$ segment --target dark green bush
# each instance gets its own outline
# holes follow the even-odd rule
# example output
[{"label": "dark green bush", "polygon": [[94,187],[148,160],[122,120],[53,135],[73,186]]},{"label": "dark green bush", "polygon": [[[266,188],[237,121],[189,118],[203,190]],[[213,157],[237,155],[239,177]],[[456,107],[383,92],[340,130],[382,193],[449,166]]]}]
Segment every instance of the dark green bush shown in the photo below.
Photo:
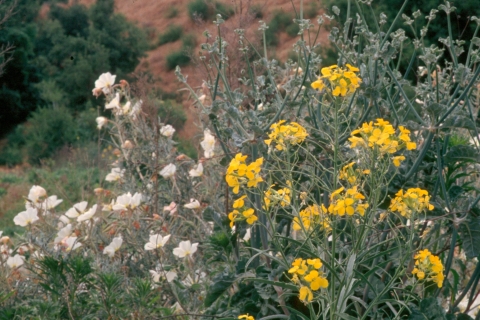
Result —
[{"label": "dark green bush", "polygon": [[211,11],[208,5],[205,1],[201,0],[197,0],[190,2],[188,5],[188,13],[191,19],[193,20],[197,17],[203,20],[209,19],[211,15]]},{"label": "dark green bush", "polygon": [[288,35],[293,38],[293,37],[297,37],[300,30],[299,24],[293,23],[289,25],[285,30]]},{"label": "dark green bush", "polygon": [[177,64],[179,66],[184,66],[190,63],[191,59],[185,52],[184,50],[180,50],[172,53],[168,55],[166,59],[167,65],[168,70],[172,70],[176,68]]},{"label": "dark green bush", "polygon": [[165,32],[159,36],[159,45],[162,45],[167,43],[174,42],[180,39],[183,33],[183,29],[181,26],[175,25],[170,25]]},{"label": "dark green bush", "polygon": [[59,107],[55,108],[41,108],[34,112],[24,127],[25,147],[28,161],[33,164],[38,164],[41,160],[52,156],[57,150],[66,145],[73,143],[76,139],[76,130],[77,124],[68,110],[64,107]]},{"label": "dark green bush", "polygon": [[249,11],[249,13],[256,19],[261,19],[263,18],[263,14],[262,9],[263,11],[263,6],[259,4],[257,4],[250,6]]}]

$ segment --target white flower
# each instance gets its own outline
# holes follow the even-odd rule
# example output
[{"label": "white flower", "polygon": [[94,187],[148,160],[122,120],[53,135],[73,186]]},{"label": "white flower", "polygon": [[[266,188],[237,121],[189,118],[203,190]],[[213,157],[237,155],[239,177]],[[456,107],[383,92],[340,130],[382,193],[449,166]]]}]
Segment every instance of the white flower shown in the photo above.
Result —
[{"label": "white flower", "polygon": [[184,205],[185,208],[193,209],[197,209],[201,206],[198,200],[191,198],[190,201],[190,203]]},{"label": "white flower", "polygon": [[160,133],[164,136],[171,138],[176,130],[170,125],[164,125],[166,126],[162,126],[161,130],[160,128]]},{"label": "white flower", "polygon": [[29,207],[26,211],[21,212],[15,216],[13,220],[15,224],[24,227],[38,220],[39,220],[37,208],[33,208]]},{"label": "white flower", "polygon": [[170,212],[169,215],[173,215],[177,210],[177,204],[175,202],[171,202],[168,206],[164,206],[163,211],[167,211]]},{"label": "white flower", "polygon": [[138,100],[134,105],[131,111],[130,112],[129,117],[130,115],[133,119],[137,119],[136,118],[138,114],[141,110],[141,109],[143,102],[142,100]]},{"label": "white flower", "polygon": [[112,199],[110,203],[106,204],[103,205],[102,210],[103,211],[112,211],[113,209],[114,204],[115,206],[115,200]]},{"label": "white flower", "polygon": [[18,254],[16,254],[16,255],[7,259],[7,265],[12,269],[22,266],[24,263],[24,257]]},{"label": "white flower", "polygon": [[107,104],[106,103],[105,109],[110,109],[121,110],[120,101],[120,97],[119,93],[116,93],[115,97]]},{"label": "white flower", "polygon": [[244,241],[249,241],[251,237],[251,228],[247,228],[246,231],[246,232],[243,238]]},{"label": "white flower", "polygon": [[264,107],[263,103],[261,103],[257,105],[257,109],[258,111],[262,111]]},{"label": "white flower", "polygon": [[116,168],[112,168],[110,173],[106,176],[105,180],[111,182],[120,180],[124,175],[125,169]]},{"label": "white flower", "polygon": [[173,250],[173,254],[180,258],[184,258],[188,256],[190,256],[197,251],[198,243],[190,244],[192,243],[188,240],[186,241],[182,241],[179,243],[179,247]]},{"label": "white flower", "polygon": [[40,208],[45,211],[50,210],[54,208],[58,205],[64,201],[61,199],[57,199],[57,197],[56,195],[52,195],[43,201],[44,202],[40,204]]},{"label": "white flower", "polygon": [[108,119],[104,117],[98,117],[96,118],[97,128],[100,130],[108,121]]},{"label": "white flower", "polygon": [[87,207],[88,203],[87,201],[83,201],[79,203],[77,203],[65,213],[65,217],[66,216],[70,218],[75,218],[84,213]]},{"label": "white flower", "polygon": [[59,229],[64,227],[65,226],[70,223],[70,219],[66,216],[65,215],[61,215],[59,218],[59,220],[57,224],[57,228],[59,228]]},{"label": "white flower", "polygon": [[104,93],[107,94],[110,92],[110,89],[113,85],[115,81],[116,75],[112,75],[108,72],[100,75],[99,80],[98,78],[95,82],[95,89],[99,89],[103,90]]},{"label": "white flower", "polygon": [[122,236],[117,237],[113,238],[112,242],[106,247],[104,248],[103,253],[103,254],[107,254],[109,257],[113,257],[115,255],[116,251],[118,251],[121,246],[123,242]]},{"label": "white flower", "polygon": [[173,164],[169,164],[163,168],[159,173],[161,175],[166,179],[172,177],[173,177],[176,171],[176,166]]},{"label": "white flower", "polygon": [[69,224],[68,225],[58,231],[57,236],[54,240],[54,244],[58,244],[59,243],[64,239],[72,234],[72,226],[73,225]]},{"label": "white flower", "polygon": [[28,200],[26,204],[26,207],[33,207],[39,203],[41,202],[42,198],[46,197],[47,194],[45,189],[43,187],[34,185],[30,190],[27,198]]},{"label": "white flower", "polygon": [[77,217],[77,222],[80,222],[88,220],[92,218],[95,214],[97,210],[97,204],[94,204],[89,210],[82,214]]},{"label": "white flower", "polygon": [[130,110],[131,103],[130,101],[126,101],[128,102],[123,106],[121,110],[122,110],[123,115],[124,115],[128,114]]},{"label": "white flower", "polygon": [[208,129],[205,129],[204,134],[204,139],[200,144],[201,146],[204,150],[204,157],[207,158],[211,158],[213,155],[214,157],[215,138]]},{"label": "white flower", "polygon": [[145,250],[152,250],[163,247],[169,239],[171,235],[166,235],[168,236],[163,237],[159,234],[154,234],[149,236],[149,242],[145,244]]},{"label": "white flower", "polygon": [[65,251],[68,252],[75,250],[83,245],[79,242],[77,237],[68,237],[67,239],[62,241],[62,244],[66,246]]},{"label": "white flower", "polygon": [[131,209],[133,210],[140,205],[142,197],[142,193],[136,193],[132,196],[130,192],[127,192],[129,193],[117,197],[116,203],[112,206],[113,211],[114,210],[124,210]]},{"label": "white flower", "polygon": [[203,175],[203,166],[201,162],[199,162],[194,168],[189,171],[189,175],[192,177],[199,177]]},{"label": "white flower", "polygon": [[152,276],[152,280],[155,282],[159,282],[160,278],[163,278],[163,274],[164,275],[168,283],[172,282],[176,277],[177,279],[177,273],[173,271],[163,272],[162,271],[158,272],[154,270],[149,270],[150,275]]}]

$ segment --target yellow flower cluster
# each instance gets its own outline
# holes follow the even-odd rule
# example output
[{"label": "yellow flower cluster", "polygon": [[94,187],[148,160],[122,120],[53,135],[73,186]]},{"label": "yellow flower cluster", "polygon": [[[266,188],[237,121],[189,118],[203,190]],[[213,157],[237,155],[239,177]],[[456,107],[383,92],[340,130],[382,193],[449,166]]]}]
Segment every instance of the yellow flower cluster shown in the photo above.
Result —
[{"label": "yellow flower cluster", "polygon": [[339,173],[339,179],[348,181],[349,185],[354,185],[357,181],[360,174],[362,174],[366,175],[370,174],[370,170],[364,170],[362,171],[358,169],[354,169],[353,167],[355,163],[356,162],[352,162],[343,167]]},{"label": "yellow flower cluster", "polygon": [[351,64],[345,64],[348,70],[341,68],[336,65],[333,65],[329,67],[322,68],[321,71],[322,76],[319,77],[317,81],[313,82],[311,85],[313,89],[322,90],[326,88],[329,83],[332,90],[332,95],[337,96],[344,96],[349,95],[354,93],[356,89],[360,86],[361,80],[355,73],[359,71],[359,69],[350,65]]},{"label": "yellow flower cluster", "polygon": [[252,315],[251,317],[248,313],[244,315],[240,315],[239,314],[238,319],[255,320],[255,319]]},{"label": "yellow flower cluster", "polygon": [[299,124],[295,122],[292,122],[288,125],[283,125],[285,122],[285,120],[280,120],[280,121],[271,125],[270,128],[272,131],[269,135],[269,139],[265,139],[265,143],[270,147],[273,141],[275,144],[275,148],[280,151],[288,147],[287,145],[296,145],[301,143],[305,140],[308,135],[304,127]]},{"label": "yellow flower cluster", "polygon": [[357,190],[357,186],[352,186],[354,187],[348,189],[344,192],[345,188],[342,187],[332,192],[331,197],[331,203],[328,209],[328,211],[330,214],[342,216],[346,214],[351,216],[356,212],[363,216],[365,212],[369,205],[366,203],[361,203],[366,197]]},{"label": "yellow flower cluster", "polygon": [[242,155],[242,153],[238,153],[231,161],[227,170],[226,177],[226,181],[229,186],[233,188],[233,193],[238,194],[241,185],[247,185],[247,187],[256,187],[258,183],[264,181],[260,175],[261,166],[263,163],[263,157],[258,159],[254,162],[247,165],[245,161],[248,155]]},{"label": "yellow flower cluster", "polygon": [[[362,127],[356,130],[352,131],[352,136],[348,139],[351,143],[351,148],[361,147],[378,148],[381,154],[385,154],[387,153],[392,154],[405,147],[408,150],[412,150],[416,148],[416,143],[411,141],[410,136],[410,131],[402,126],[399,126],[399,133],[397,136],[395,130],[391,124],[387,121],[379,118],[376,123],[371,122],[362,124]],[[401,161],[406,158],[402,156],[394,157],[393,161],[396,166],[399,166]]]},{"label": "yellow flower cluster", "polygon": [[[276,185],[272,184],[269,189],[264,192],[264,197],[265,209],[267,209],[268,210],[271,205],[279,204],[283,207],[284,207],[290,204],[291,200],[290,196],[291,190],[291,189],[287,187],[276,190],[272,188]],[[291,187],[291,182],[287,180],[287,185]]]},{"label": "yellow flower cluster", "polygon": [[292,268],[288,269],[288,273],[292,274],[292,281],[295,283],[300,285],[299,296],[300,300],[306,303],[312,301],[313,297],[312,291],[316,291],[322,288],[327,288],[329,283],[327,279],[324,277],[323,272],[319,270],[323,265],[320,259],[316,258],[312,259],[305,259],[299,258],[292,262]]},{"label": "yellow flower cluster", "polygon": [[407,218],[411,217],[412,213],[416,212],[420,212],[426,210],[433,210],[434,206],[429,203],[430,197],[428,194],[428,191],[418,188],[411,188],[404,192],[403,190],[399,190],[396,194],[396,198],[392,199],[389,209],[394,212],[397,211],[403,216]]},{"label": "yellow flower cluster", "polygon": [[321,206],[317,205],[311,205],[304,209],[299,212],[299,217],[295,217],[293,220],[293,229],[298,231],[302,229],[302,225],[305,230],[308,231],[314,226],[318,225],[321,230],[330,231],[331,229],[330,225],[330,221],[327,216],[328,211],[326,207],[322,204]]},{"label": "yellow flower cluster", "polygon": [[416,276],[419,280],[427,280],[432,281],[437,284],[440,289],[443,286],[444,276],[443,272],[444,268],[442,263],[439,257],[432,254],[427,248],[418,252],[418,254],[414,256],[415,262],[415,267],[412,271],[412,274]]},{"label": "yellow flower cluster", "polygon": [[228,217],[230,221],[230,227],[233,228],[235,222],[237,221],[241,221],[245,220],[249,225],[251,225],[257,221],[258,217],[254,214],[255,212],[253,208],[249,208],[245,207],[245,203],[244,199],[246,198],[246,195],[244,195],[234,201],[233,206],[234,210],[228,214]]}]

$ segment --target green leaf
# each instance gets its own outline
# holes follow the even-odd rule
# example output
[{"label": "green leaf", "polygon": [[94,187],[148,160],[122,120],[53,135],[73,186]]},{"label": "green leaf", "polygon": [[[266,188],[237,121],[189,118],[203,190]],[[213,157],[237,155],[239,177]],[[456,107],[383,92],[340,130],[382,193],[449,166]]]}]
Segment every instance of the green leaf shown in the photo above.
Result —
[{"label": "green leaf", "polygon": [[412,312],[410,315],[409,320],[444,320],[446,319],[444,311],[441,306],[439,306],[436,299],[432,297],[433,298],[426,298],[420,302],[419,308],[415,307],[412,308]]},{"label": "green leaf", "polygon": [[458,145],[450,148],[450,150],[445,154],[444,161],[447,166],[453,165],[457,162],[474,162],[478,161],[478,153],[473,147],[465,145]]},{"label": "green leaf", "polygon": [[480,246],[477,244],[480,243],[480,218],[476,217],[470,217],[459,226],[459,234],[463,244],[463,248],[465,252],[467,259],[471,259],[478,256],[480,253]]},{"label": "green leaf", "polygon": [[235,276],[231,274],[226,273],[222,273],[215,277],[214,282],[214,283],[209,289],[205,299],[205,307],[209,307],[234,283]]}]

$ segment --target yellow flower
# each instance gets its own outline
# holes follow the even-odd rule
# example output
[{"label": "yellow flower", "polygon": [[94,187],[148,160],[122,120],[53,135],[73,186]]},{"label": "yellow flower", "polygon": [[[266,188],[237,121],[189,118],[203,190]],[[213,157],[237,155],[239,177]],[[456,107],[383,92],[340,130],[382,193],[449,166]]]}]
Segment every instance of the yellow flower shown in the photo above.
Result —
[{"label": "yellow flower", "polygon": [[[412,150],[416,148],[416,143],[411,141],[410,135],[410,131],[402,126],[398,127],[399,134],[395,135],[395,130],[389,122],[380,118],[375,122],[363,123],[361,128],[352,131],[351,136],[349,139],[351,148],[355,148],[360,147],[373,149],[378,148],[381,154],[391,153],[390,154],[397,152],[404,147],[408,150]],[[396,166],[399,161],[395,161],[394,163]]]},{"label": "yellow flower", "polygon": [[[264,192],[264,196],[265,208],[269,209],[270,205],[280,204],[283,207],[290,205],[291,199],[290,195],[291,191],[290,188],[285,187],[277,190],[273,189],[274,185],[276,184],[272,184],[269,189]],[[290,185],[290,181],[287,181],[287,184]]]},{"label": "yellow flower", "polygon": [[328,280],[324,277],[323,273],[319,270],[322,266],[321,260],[317,258],[303,260],[302,258],[298,258],[292,262],[292,268],[287,272],[292,274],[292,280],[296,285],[300,285],[299,294],[299,299],[304,302],[307,303],[313,300],[313,291],[317,291],[321,288],[328,288]]},{"label": "yellow flower", "polygon": [[312,82],[311,87],[320,91],[326,88],[330,88],[332,95],[337,96],[346,96],[354,93],[359,86],[362,81],[355,73],[359,71],[359,69],[348,64],[346,64],[348,70],[341,68],[336,65],[333,65],[329,67],[325,67],[321,69],[321,75],[317,81]]},{"label": "yellow flower", "polygon": [[304,302],[309,302],[313,300],[313,294],[311,290],[306,286],[302,286],[299,291],[299,299]]},{"label": "yellow flower", "polygon": [[[360,215],[364,215],[366,209],[370,205],[362,203],[362,200],[366,198],[364,195],[357,191],[357,186],[353,186],[353,187],[346,190],[342,187],[331,193],[331,203],[328,209],[328,211],[330,214],[342,216],[346,214],[351,216],[357,211]],[[345,190],[344,194],[341,193]]]},{"label": "yellow flower", "polygon": [[405,159],[405,157],[403,156],[397,156],[392,158],[393,162],[396,167],[399,167],[401,163],[401,161],[404,161]]},{"label": "yellow flower", "polygon": [[412,271],[412,275],[414,275],[420,280],[434,281],[440,289],[443,285],[444,277],[443,270],[444,272],[444,267],[439,257],[432,254],[428,249],[420,250],[414,257],[415,261],[415,267]]},{"label": "yellow flower", "polygon": [[327,216],[328,211],[326,207],[322,204],[321,206],[315,205],[311,205],[304,209],[299,212],[299,217],[294,217],[293,222],[293,229],[297,231],[302,229],[302,223],[305,231],[309,231],[312,226],[317,225],[319,226],[320,230],[330,231],[331,230],[330,226],[330,222]]},{"label": "yellow flower", "polygon": [[238,195],[241,185],[247,185],[247,187],[257,187],[258,183],[263,181],[262,177],[260,176],[261,166],[263,163],[263,158],[259,158],[255,161],[247,165],[245,161],[248,156],[238,153],[231,161],[227,170],[225,179],[229,187],[233,188],[233,193]]},{"label": "yellow flower", "polygon": [[246,197],[246,195],[243,196],[239,198],[240,199],[235,200],[233,204],[233,208],[240,208],[244,206],[244,200]]},{"label": "yellow flower", "polygon": [[255,320],[256,319],[252,316],[251,316],[247,313],[248,314],[240,315],[238,317],[238,319]]},{"label": "yellow flower", "polygon": [[292,122],[288,125],[283,125],[285,122],[285,120],[281,120],[270,126],[271,132],[269,135],[269,139],[263,141],[270,147],[272,143],[275,143],[275,148],[280,151],[290,146],[296,145],[301,143],[305,140],[308,135],[304,127],[299,124],[295,122]]},{"label": "yellow flower", "polygon": [[434,206],[429,203],[429,198],[428,191],[418,188],[411,188],[404,192],[401,190],[398,191],[395,198],[391,202],[389,209],[393,212],[399,212],[403,217],[410,218],[413,213],[421,212],[427,210],[433,210]]}]

